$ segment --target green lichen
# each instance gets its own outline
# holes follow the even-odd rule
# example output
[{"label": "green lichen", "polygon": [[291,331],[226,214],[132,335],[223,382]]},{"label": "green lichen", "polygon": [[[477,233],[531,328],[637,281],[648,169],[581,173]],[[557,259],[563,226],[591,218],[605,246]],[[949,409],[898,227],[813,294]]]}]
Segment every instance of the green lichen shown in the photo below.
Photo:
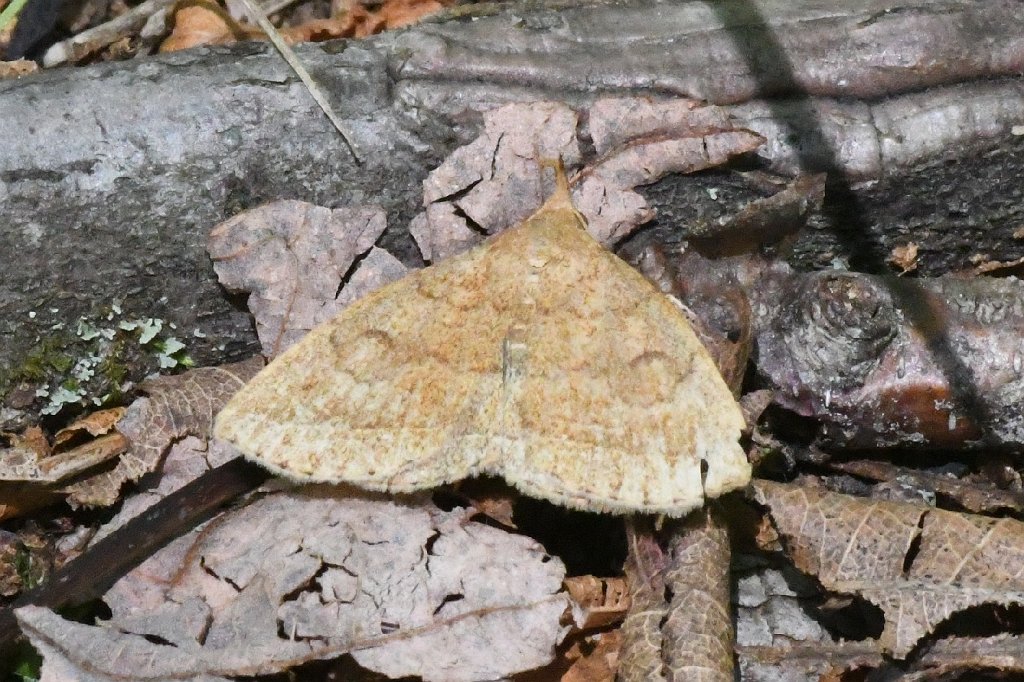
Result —
[{"label": "green lichen", "polygon": [[66,325],[62,320],[50,327],[51,333],[35,345],[16,368],[0,374],[0,397],[17,385],[27,383],[35,390],[39,412],[45,415],[56,415],[73,406],[78,409],[91,404],[98,406],[115,404],[123,401],[123,387],[132,374],[154,369],[181,369],[191,367],[194,363],[187,353],[186,344],[170,335],[177,326],[157,318],[121,319],[122,310],[120,300],[94,314],[80,317],[77,321]]}]

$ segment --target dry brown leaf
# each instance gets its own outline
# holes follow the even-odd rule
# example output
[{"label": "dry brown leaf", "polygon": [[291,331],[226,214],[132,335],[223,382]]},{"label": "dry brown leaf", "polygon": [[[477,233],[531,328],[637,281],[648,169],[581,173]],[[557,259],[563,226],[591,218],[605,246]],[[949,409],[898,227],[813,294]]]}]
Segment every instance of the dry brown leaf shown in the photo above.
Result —
[{"label": "dry brown leaf", "polygon": [[452,4],[451,0],[440,2],[436,0],[386,0],[371,10],[361,3],[351,1],[340,3],[342,7],[330,19],[307,22],[281,31],[292,40],[323,40],[333,37],[352,37],[361,38],[412,24]]},{"label": "dry brown leaf", "polygon": [[516,490],[500,479],[488,477],[481,477],[467,480],[459,483],[456,489],[459,497],[463,498],[462,506],[466,506],[502,525],[504,528],[512,530],[517,528],[514,518],[515,503],[521,496]]},{"label": "dry brown leaf", "polygon": [[135,400],[115,427],[130,441],[130,448],[120,459],[114,468],[66,486],[64,491],[72,505],[105,506],[117,501],[122,483],[136,480],[157,468],[163,456],[175,441],[189,435],[209,438],[213,416],[228,399],[235,392],[263,366],[263,360],[257,356],[248,360],[219,367],[194,369],[177,376],[162,376],[144,381],[140,387],[148,395]]},{"label": "dry brown leaf", "polygon": [[846,462],[832,462],[828,465],[833,469],[870,480],[897,483],[912,486],[922,491],[938,494],[954,502],[964,510],[975,513],[1024,512],[1024,494],[1018,489],[1001,489],[988,480],[975,476],[967,479],[898,466],[888,462],[864,460],[855,460]]},{"label": "dry brown leaf", "polygon": [[407,26],[441,10],[445,7],[454,4],[453,0],[442,2],[435,0],[389,0],[381,5],[378,14],[384,22],[384,28],[388,30]]},{"label": "dry brown leaf", "polygon": [[592,635],[581,641],[574,642],[566,654],[566,658],[573,663],[567,672],[560,678],[560,682],[614,682],[618,665],[618,658],[621,645],[621,633],[617,629]]},{"label": "dry brown leaf", "polygon": [[[578,114],[563,103],[550,102],[512,103],[484,113],[484,131],[476,140],[456,151],[424,181],[425,212],[416,217],[409,228],[426,260],[435,262],[459,252],[524,219],[541,204],[543,191],[534,158],[562,158],[570,168],[581,159],[576,132]],[[654,215],[644,199],[632,189],[638,185],[654,182],[670,172],[692,172],[724,163],[731,156],[753,150],[764,140],[750,131],[735,129],[722,109],[678,98],[658,103],[644,98],[600,99],[589,110],[590,131],[602,159],[582,172],[573,191],[574,202],[588,221],[588,231],[603,244],[611,246]]]},{"label": "dry brown leaf", "polygon": [[587,629],[602,628],[623,619],[629,607],[629,592],[625,579],[617,577],[604,578],[588,575],[570,577],[565,580],[565,587],[573,601],[574,618],[577,628],[582,630]]},{"label": "dry brown leaf", "polygon": [[70,425],[60,430],[54,435],[53,444],[54,450],[59,450],[86,434],[93,436],[99,436],[109,433],[123,416],[125,411],[124,407],[117,407],[93,412],[77,420]]},{"label": "dry brown leaf", "polygon": [[9,61],[0,61],[0,80],[19,78],[38,71],[39,66],[35,61],[23,59]]},{"label": "dry brown leaf", "polygon": [[1024,675],[1024,636],[1007,633],[991,637],[979,638],[951,637],[938,641],[924,654],[911,671],[900,678],[909,682],[929,682],[942,679],[966,680],[982,678],[982,671],[993,671],[998,674],[983,679],[1012,679]]},{"label": "dry brown leaf", "polygon": [[[23,489],[14,491],[21,502],[16,504],[4,494],[5,490],[0,487],[0,503],[6,507],[3,516],[7,517],[39,507],[56,499],[47,486],[76,476],[125,452],[128,446],[127,440],[120,433],[108,433],[124,412],[123,407],[96,412],[81,419],[56,433],[52,449],[41,429],[32,426],[21,436],[12,437],[11,447],[0,451],[0,481],[24,481]],[[90,435],[99,436],[75,446],[75,443]],[[32,504],[32,494],[39,496],[38,504]]]},{"label": "dry brown leaf", "polygon": [[531,219],[465,254],[412,274],[358,301],[278,357],[231,401],[217,418],[216,435],[235,444],[244,454],[274,471],[301,480],[349,482],[371,489],[406,492],[484,474],[501,476],[525,493],[571,507],[624,513],[639,510],[679,516],[703,504],[705,494],[714,497],[747,484],[750,469],[738,439],[744,422],[736,402],[678,306],[586,233],[564,185]]},{"label": "dry brown leaf", "polygon": [[[371,11],[359,3],[349,2],[343,10],[328,18],[310,20],[294,26],[281,27],[279,31],[285,42],[291,45],[302,42],[319,41],[348,37],[362,38],[388,30],[409,25],[454,3],[435,0],[386,0]],[[174,28],[171,34],[160,46],[159,52],[169,52],[204,45],[228,44],[241,40],[265,40],[265,34],[257,28],[236,21],[215,3],[202,0],[188,0],[188,4],[180,3],[174,17]]]},{"label": "dry brown leaf", "polygon": [[[393,677],[419,675],[428,680],[491,680],[548,663],[565,628],[559,623],[568,601],[559,591],[565,568],[531,539],[467,521],[463,509],[445,513],[428,504],[397,503],[343,489],[306,487],[302,491],[269,495],[218,517],[212,524],[174,542],[116,584],[106,598],[114,616],[100,628],[66,622],[47,610],[31,607],[17,611],[22,627],[46,658],[44,670],[90,672],[97,680],[218,679],[222,676],[272,674],[310,660],[332,658],[348,651],[361,665]],[[146,640],[146,636],[169,642],[167,646]]]},{"label": "dry brown leaf", "polygon": [[[251,292],[248,305],[255,318],[264,356],[273,357],[296,341],[317,325],[334,317],[350,299],[339,295],[347,278],[360,275],[349,271],[358,258],[370,250],[387,225],[383,211],[375,207],[329,209],[298,201],[288,200],[270,203],[241,213],[221,223],[211,231],[207,246],[221,284],[235,292]],[[382,265],[388,254],[376,250],[372,264],[384,278],[393,276],[401,267],[396,261]]]},{"label": "dry brown leaf", "polygon": [[618,679],[622,682],[639,682],[660,681],[665,679],[665,669],[662,654],[664,639],[661,626],[669,611],[666,596],[665,571],[669,559],[648,524],[638,519],[627,525],[627,538],[629,549],[624,570],[630,593],[630,607],[621,627],[622,645],[620,649]]},{"label": "dry brown leaf", "polygon": [[723,519],[711,508],[690,515],[678,528],[673,529],[669,548],[672,556],[664,579],[672,596],[662,629],[665,639],[664,659],[669,680],[720,680],[727,682],[733,680],[733,647],[734,641],[730,599],[730,549],[728,529]]},{"label": "dry brown leaf", "polygon": [[562,159],[570,168],[579,162],[580,152],[576,136],[577,114],[565,104],[553,102],[531,102],[510,104],[484,113],[484,130],[476,140],[456,150],[424,180],[424,213],[415,218],[409,228],[425,260],[436,263],[481,242],[486,235],[492,235],[525,219],[543,203],[546,192],[536,159]]},{"label": "dry brown leaf", "polygon": [[203,0],[189,0],[178,5],[178,9],[174,12],[173,29],[170,35],[159,47],[159,52],[171,52],[204,45],[230,44],[239,40],[258,39],[263,37],[262,32],[234,21],[230,16],[214,2]]},{"label": "dry brown leaf", "polygon": [[750,202],[737,213],[721,220],[715,220],[688,225],[690,237],[687,241],[707,257],[718,258],[748,254],[760,254],[771,248],[775,256],[786,253],[813,213],[820,210],[824,198],[826,174],[800,176],[772,195]]},{"label": "dry brown leaf", "polygon": [[216,439],[208,440],[204,437],[189,436],[173,443],[163,459],[158,477],[142,480],[146,483],[124,498],[116,515],[97,530],[89,544],[94,544],[170,494],[197,478],[204,473],[241,455],[236,449],[224,442]]},{"label": "dry brown leaf", "polygon": [[647,680],[697,680],[727,682],[733,680],[733,634],[729,580],[730,552],[728,530],[718,513],[707,508],[665,528],[667,548],[661,548],[656,534],[647,529],[638,531],[635,524],[630,533],[630,552],[625,566],[632,602],[622,628],[623,645],[620,654],[618,675],[623,682]]},{"label": "dry brown leaf", "polygon": [[[882,668],[888,663],[875,646],[858,642],[843,642],[833,645],[795,645],[782,648],[760,647],[739,647],[740,680],[758,682],[846,682],[865,679],[865,670]],[[892,673],[892,679],[905,679],[898,667],[887,671]],[[890,679],[882,675],[877,679]],[[876,679],[868,675],[867,679]]]},{"label": "dry brown leaf", "polygon": [[21,480],[32,480],[38,477],[39,463],[45,460],[51,453],[51,448],[45,434],[39,426],[30,426],[22,434],[2,433],[0,436],[6,436],[10,446],[0,449],[0,480],[4,481]]},{"label": "dry brown leaf", "polygon": [[917,242],[908,242],[907,244],[895,246],[892,249],[890,255],[886,260],[889,263],[900,269],[900,274],[905,274],[917,269],[918,264],[917,261],[919,248]]},{"label": "dry brown leaf", "polygon": [[[801,570],[816,576],[826,589],[861,596],[881,609],[886,623],[879,641],[884,650],[900,658],[906,657],[920,640],[957,611],[984,604],[1008,605],[1024,603],[1024,522],[951,512],[918,505],[864,499],[815,489],[759,480],[754,483],[755,499],[767,507],[794,563]],[[909,559],[907,553],[916,541],[918,550]]]},{"label": "dry brown leaf", "polygon": [[601,159],[583,170],[576,182],[573,197],[580,211],[587,217],[589,232],[606,245],[614,244],[630,234],[639,225],[651,219],[653,215],[644,198],[632,190],[637,186],[652,183],[671,173],[689,173],[725,164],[731,157],[753,151],[765,141],[760,135],[734,126],[723,109],[680,98],[658,101],[645,98],[613,98],[595,101],[589,112],[590,133]]}]

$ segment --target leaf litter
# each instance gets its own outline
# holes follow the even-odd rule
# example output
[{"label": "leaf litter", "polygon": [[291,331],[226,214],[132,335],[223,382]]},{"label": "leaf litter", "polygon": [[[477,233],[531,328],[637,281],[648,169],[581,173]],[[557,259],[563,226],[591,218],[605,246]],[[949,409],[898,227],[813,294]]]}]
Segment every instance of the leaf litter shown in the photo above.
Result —
[{"label": "leaf litter", "polygon": [[923,638],[956,613],[982,604],[1024,605],[1024,580],[1020,577],[1024,559],[1024,522],[941,510],[922,505],[871,500],[810,488],[759,480],[754,482],[755,500],[766,506],[791,559],[799,569],[816,577],[826,589],[842,594],[859,595],[882,610],[885,625],[878,642],[884,651],[905,659]]},{"label": "leaf litter", "polygon": [[[245,216],[221,225],[211,236],[211,251],[228,286],[237,290],[249,290],[254,292],[254,311],[258,327],[268,332],[260,336],[269,355],[291,342],[289,334],[294,338],[300,336],[310,326],[316,323],[319,314],[333,303],[338,309],[359,296],[359,286],[370,288],[378,285],[381,280],[401,274],[401,266],[395,267],[396,261],[388,254],[371,246],[379,232],[345,228],[334,233],[344,236],[345,243],[338,249],[323,249],[317,247],[330,242],[330,228],[324,229],[325,224],[332,222],[333,216],[320,215],[311,220],[303,217],[296,220],[295,215],[313,211],[308,207],[278,206],[267,207],[263,212],[255,211],[253,216]],[[210,638],[203,630],[203,623],[208,623],[210,616],[206,609],[218,601],[212,597],[204,608],[194,600],[189,601],[184,595],[179,595],[171,606],[151,596],[144,587],[133,591],[134,597],[150,599],[139,613],[132,612],[131,616],[149,625],[145,627],[129,627],[118,619],[128,618],[126,609],[110,604],[116,616],[111,622],[125,631],[119,634],[113,633],[117,638],[127,637],[128,633],[141,632],[159,641],[172,642],[179,646],[184,642],[198,642],[201,638],[203,647],[209,647]],[[280,616],[286,612],[292,614],[291,631],[296,638],[336,635],[338,631],[334,622],[325,630],[318,630],[319,625],[323,625],[323,613],[318,612],[311,616],[298,606],[323,605],[325,601],[322,596],[299,605],[295,600],[281,605]],[[191,453],[183,462],[195,461],[197,453],[215,449],[216,441],[205,449],[201,440],[191,437],[181,441],[181,436],[189,434],[200,435],[201,430],[189,431],[176,430],[171,440],[178,440],[165,461],[169,480],[176,466],[189,470],[189,465],[176,464],[179,452]],[[33,613],[29,610],[22,620],[36,618],[40,624],[36,629],[40,643],[51,635],[45,634],[64,627],[76,628],[80,626],[54,621],[52,616],[44,612]],[[318,273],[326,273],[325,277],[317,279],[308,285],[300,280],[311,269],[295,267],[297,263],[303,263],[314,250],[317,255],[327,253],[332,259],[325,267],[313,268]],[[147,649],[147,655],[166,654],[165,649],[150,649],[162,645],[147,641],[117,639],[113,646],[119,650],[141,652]],[[335,572],[325,574],[331,578],[326,580],[332,594],[344,593],[349,594],[350,579]],[[264,269],[268,260],[279,254],[284,254],[285,269],[261,275],[254,275]],[[615,654],[612,645],[617,638],[611,636],[604,639],[601,649],[606,660],[614,660]],[[452,609],[452,604],[460,605],[455,609],[470,609],[473,603],[464,596],[460,599],[443,602],[444,611]],[[77,665],[70,652],[51,650],[52,656],[59,657],[68,665]],[[217,675],[229,672],[237,673],[237,668],[229,671],[213,668],[204,668],[201,675]],[[358,217],[355,223],[369,226],[376,220],[368,213]],[[176,631],[173,622],[190,623],[199,630]],[[559,606],[557,612],[560,617],[569,598],[561,593],[556,600]],[[449,647],[452,652],[459,652],[466,646],[464,637]],[[400,670],[390,670],[388,674],[407,674],[411,672],[421,672],[422,666],[417,662],[417,667],[404,672]],[[273,667],[274,663],[259,663],[259,653],[254,653],[254,659],[243,663],[255,665],[265,664]],[[574,141],[575,137],[575,113],[566,118],[574,124],[568,129]],[[555,108],[545,110],[545,114],[557,117],[566,113]],[[207,571],[209,562],[204,562],[204,572],[196,578],[201,581],[209,578]],[[169,609],[179,609],[170,620],[160,615]],[[157,448],[147,447],[148,451],[165,452],[168,439],[163,438],[165,445]],[[612,604],[605,617],[615,617],[610,613],[623,607]],[[502,570],[501,577],[491,576],[491,582],[501,582],[506,574]],[[384,656],[381,665],[393,663],[393,656]],[[226,593],[221,584],[214,593],[223,597]],[[233,588],[239,588],[236,575],[229,581]],[[359,266],[353,274],[347,270],[358,260]],[[735,411],[735,404],[730,397],[723,405],[729,405]],[[160,494],[159,489],[139,496],[140,500],[147,495]],[[437,658],[437,647],[429,647],[432,657]],[[539,176],[534,165],[532,171],[534,184]],[[552,638],[544,645],[549,649],[558,638]],[[166,428],[157,428],[156,432],[166,437]],[[319,655],[337,655],[341,650],[335,647],[334,654],[325,654],[322,650]],[[294,615],[297,609],[304,614],[302,618]],[[210,527],[223,523],[222,519],[218,519]],[[106,627],[102,632],[107,635],[113,632]],[[365,267],[369,274],[360,279]],[[645,175],[641,178],[656,179],[653,175]],[[343,224],[343,220],[339,218],[333,225]],[[186,574],[178,570],[174,576],[181,576]],[[247,591],[244,587],[235,591],[241,593]],[[537,150],[537,145],[532,143],[531,150]],[[513,165],[518,162],[513,154],[512,159]],[[535,661],[528,668],[541,664]],[[471,202],[464,202],[465,206],[472,207]],[[742,420],[736,418],[738,429]],[[359,260],[369,247],[369,253]],[[395,633],[380,633],[381,637]],[[192,668],[187,668],[189,674],[193,674]],[[650,132],[649,128],[638,135]],[[92,635],[81,634],[87,639]],[[94,658],[105,660],[102,655]],[[353,234],[357,235],[355,240],[351,239]],[[83,634],[94,630],[83,630]],[[557,593],[557,586],[551,593]],[[551,620],[558,623],[558,617]],[[180,663],[187,666],[187,660]],[[451,654],[458,657],[464,654]],[[173,551],[171,547],[164,551]],[[738,150],[731,153],[742,153]],[[645,139],[644,144],[651,141]]]},{"label": "leaf litter", "polygon": [[164,455],[176,441],[190,435],[206,438],[210,432],[213,416],[236,391],[264,365],[259,357],[220,367],[193,369],[179,375],[161,376],[143,381],[140,388],[147,394],[135,400],[115,426],[131,445],[110,470],[97,473],[62,487],[70,504],[88,506],[107,506],[118,500],[123,483],[137,480],[158,468]]},{"label": "leaf litter", "polygon": [[560,591],[565,568],[533,540],[469,521],[465,510],[442,511],[423,501],[394,501],[341,488],[310,487],[269,494],[231,511],[168,546],[117,583],[105,598],[113,615],[98,628],[69,622],[44,609],[30,607],[17,611],[23,627],[50,664],[98,680],[123,679],[128,670],[132,680],[179,679],[219,679],[224,676],[266,674],[285,670],[302,662],[350,653],[361,665],[394,677],[417,674],[428,680],[468,680],[493,679],[548,663],[566,629],[560,622],[569,602]]},{"label": "leaf litter", "polygon": [[[435,262],[482,242],[484,238],[523,220],[541,205],[545,195],[533,159],[560,158],[571,169],[581,162],[579,113],[559,102],[512,103],[483,113],[483,133],[471,143],[455,150],[424,182],[424,211],[415,218],[409,229],[426,260]],[[652,183],[672,172],[694,172],[725,163],[729,158],[752,151],[762,144],[764,138],[734,125],[723,109],[683,99],[657,101],[645,98],[609,98],[596,101],[587,112],[590,134],[600,157],[574,178],[573,202],[586,219],[588,232],[604,245],[612,246],[655,215],[644,198],[634,191],[635,186]]]}]

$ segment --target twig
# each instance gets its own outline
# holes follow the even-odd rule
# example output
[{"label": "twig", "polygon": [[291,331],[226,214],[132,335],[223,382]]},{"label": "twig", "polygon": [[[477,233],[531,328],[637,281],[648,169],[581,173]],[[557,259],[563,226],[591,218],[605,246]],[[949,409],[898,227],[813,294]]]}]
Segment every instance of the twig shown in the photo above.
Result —
[{"label": "twig", "polygon": [[348,130],[336,115],[323,92],[308,72],[298,57],[267,18],[263,10],[255,4],[254,0],[238,0],[246,9],[250,16],[264,32],[275,47],[307,88],[313,98],[340,134],[351,152],[357,164],[361,164],[361,159],[356,146]]},{"label": "twig", "polygon": [[29,604],[54,608],[81,604],[101,596],[122,576],[169,542],[208,518],[224,503],[254,489],[269,476],[266,471],[240,458],[236,458],[206,473],[163,499],[91,547],[80,556],[55,572],[46,583],[23,594],[8,607],[0,610],[0,661],[7,660],[20,631],[13,610]]},{"label": "twig", "polygon": [[148,0],[140,5],[109,21],[79,33],[69,39],[56,43],[47,50],[42,58],[44,66],[49,67],[80,59],[113,43],[124,36],[134,33],[142,28],[150,17],[160,11],[173,5],[177,0]]}]

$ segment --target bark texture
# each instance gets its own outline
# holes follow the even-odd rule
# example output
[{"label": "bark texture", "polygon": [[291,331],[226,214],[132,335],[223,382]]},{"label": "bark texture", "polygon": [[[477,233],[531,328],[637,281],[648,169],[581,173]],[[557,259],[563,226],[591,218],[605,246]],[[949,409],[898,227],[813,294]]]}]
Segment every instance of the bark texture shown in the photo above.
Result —
[{"label": "bark texture", "polygon": [[[293,197],[328,205],[379,203],[388,213],[389,227],[379,243],[410,265],[420,260],[406,227],[420,205],[421,180],[446,154],[478,133],[481,111],[507,101],[557,98],[583,110],[595,97],[612,95],[689,96],[729,105],[737,119],[769,138],[758,163],[784,175],[801,168],[833,171],[824,209],[796,250],[798,263],[818,266],[840,257],[869,270],[880,269],[890,248],[913,240],[920,246],[919,267],[925,274],[960,267],[978,253],[1006,260],[1024,255],[1024,241],[1014,235],[1024,223],[1024,187],[1016,180],[1024,170],[1024,17],[1019,0],[932,0],[895,6],[890,0],[825,1],[735,0],[645,2],[566,7],[533,3],[467,19],[458,15],[372,40],[305,46],[299,52],[353,132],[366,161],[359,166],[285,64],[268,46],[251,43],[50,72],[0,84],[4,121],[0,141],[0,429],[22,424],[42,407],[34,391],[61,381],[59,365],[44,350],[71,360],[84,351],[78,319],[93,327],[120,319],[158,318],[182,340],[197,364],[223,362],[252,353],[257,347],[249,316],[218,287],[203,244],[216,222],[263,201]],[[670,241],[686,233],[684,225],[731,211],[758,195],[741,176],[719,172],[662,180],[646,192],[660,212],[654,228]],[[127,355],[122,373],[129,380],[156,367],[151,357]]]}]

